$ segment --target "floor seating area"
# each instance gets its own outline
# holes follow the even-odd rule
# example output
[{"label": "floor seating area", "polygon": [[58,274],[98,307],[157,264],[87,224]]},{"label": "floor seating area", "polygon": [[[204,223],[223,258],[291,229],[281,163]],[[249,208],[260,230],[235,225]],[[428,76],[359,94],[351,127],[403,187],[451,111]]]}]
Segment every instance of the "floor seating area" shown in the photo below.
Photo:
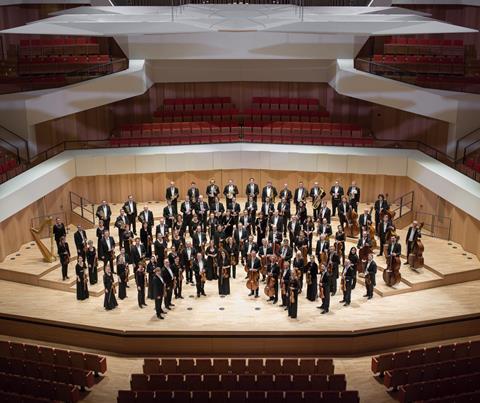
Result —
[{"label": "floor seating area", "polygon": [[36,345],[4,341],[0,341],[0,395],[3,401],[42,401],[46,399],[50,401],[57,401],[76,402],[82,398],[82,392],[95,386],[100,373],[105,373],[107,369],[106,358],[98,355]]},{"label": "floor seating area", "polygon": [[452,400],[453,395],[463,395],[460,401],[477,401],[480,390],[480,341],[471,341],[405,351],[383,354],[372,358],[371,368],[373,373],[383,377],[383,383],[387,389],[398,390],[398,397],[401,402],[425,401],[457,401],[456,398]]},{"label": "floor seating area", "polygon": [[144,359],[143,374],[131,374],[131,390],[118,391],[118,403],[169,401],[181,402],[200,401],[223,402],[274,402],[278,401],[299,402],[359,402],[358,391],[348,391],[345,374],[334,374],[333,359],[289,358],[285,359],[273,358],[231,358],[195,358],[164,358],[160,359]]}]

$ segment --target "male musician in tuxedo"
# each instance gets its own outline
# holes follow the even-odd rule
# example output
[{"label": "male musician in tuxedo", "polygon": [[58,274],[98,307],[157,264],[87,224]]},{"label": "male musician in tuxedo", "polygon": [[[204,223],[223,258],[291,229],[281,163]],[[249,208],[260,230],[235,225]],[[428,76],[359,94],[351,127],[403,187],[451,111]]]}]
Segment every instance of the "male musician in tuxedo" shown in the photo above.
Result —
[{"label": "male musician in tuxedo", "polygon": [[194,233],[192,238],[193,246],[197,251],[201,251],[202,250],[202,246],[206,244],[207,240],[207,236],[205,232],[203,232],[201,227],[197,227],[195,233]]},{"label": "male musician in tuxedo", "polygon": [[353,266],[349,259],[346,259],[342,273],[343,280],[345,289],[344,293],[343,298],[339,303],[344,303],[344,306],[349,306],[351,302],[351,294],[354,276],[355,275]]},{"label": "male musician in tuxedo", "polygon": [[239,222],[236,228],[233,232],[232,236],[237,246],[238,245],[239,246],[239,250],[241,249],[240,246],[244,246],[243,245],[248,238],[249,234],[247,230],[244,227],[242,222]]},{"label": "male musician in tuxedo", "polygon": [[339,181],[335,181],[335,184],[331,187],[330,192],[330,194],[332,198],[332,216],[335,216],[338,205],[341,203],[342,198],[344,194],[344,190],[342,186],[340,186]]},{"label": "male musician in tuxedo", "polygon": [[196,185],[194,181],[193,182],[192,180],[191,185],[187,192],[187,195],[190,200],[195,205],[200,195],[200,192]]},{"label": "male musician in tuxedo", "polygon": [[207,187],[206,190],[206,194],[208,198],[208,203],[210,207],[215,201],[215,199],[219,194],[220,190],[218,186],[215,184],[215,180],[213,178],[211,180],[210,178],[210,183]]},{"label": "male musician in tuxedo", "polygon": [[247,199],[251,196],[253,201],[256,202],[257,202],[257,198],[259,194],[259,186],[255,183],[255,179],[250,177],[249,182],[246,186],[245,194],[246,194]]},{"label": "male musician in tuxedo", "polygon": [[362,230],[360,234],[360,237],[357,243],[357,248],[360,249],[366,246],[371,247],[371,241],[369,233],[367,230]]},{"label": "male musician in tuxedo", "polygon": [[360,201],[360,189],[357,185],[355,181],[354,182],[353,180],[351,184],[347,190],[347,196],[348,194],[350,204],[352,208],[355,212],[358,212],[358,205]]},{"label": "male musician in tuxedo", "polygon": [[186,241],[186,247],[182,250],[181,257],[181,264],[184,269],[185,267],[186,277],[186,283],[190,283],[193,284],[193,269],[192,271],[193,261],[196,256],[196,249],[192,245],[192,241]]},{"label": "male musician in tuxedo", "polygon": [[248,256],[250,256],[251,252],[254,251],[258,251],[258,246],[254,240],[252,235],[250,235],[243,245],[243,249],[241,252],[243,261],[246,262]]},{"label": "male musician in tuxedo", "polygon": [[291,220],[288,224],[288,230],[290,242],[290,246],[293,247],[294,241],[296,240],[301,229],[301,225],[298,221],[297,216],[293,216]]},{"label": "male musician in tuxedo", "polygon": [[154,254],[159,265],[163,264],[164,257],[165,258],[168,245],[166,238],[162,237],[161,233],[160,232],[156,234],[156,239],[154,243]]},{"label": "male musician in tuxedo", "polygon": [[87,236],[85,230],[83,230],[81,225],[77,225],[77,230],[74,234],[74,241],[76,246],[77,252],[77,256],[82,256],[82,257],[85,262],[85,249],[87,246]]},{"label": "male musician in tuxedo", "polygon": [[177,203],[179,195],[179,189],[175,186],[175,182],[171,180],[170,185],[170,186],[166,188],[166,199],[167,201],[171,201],[172,206],[174,207],[175,211],[177,211]]},{"label": "male musician in tuxedo", "polygon": [[192,215],[194,214],[194,205],[191,201],[188,196],[185,199],[185,201],[181,203],[181,205],[180,210],[183,215],[183,222],[186,229],[187,225],[189,228],[191,224]]},{"label": "male musician in tuxedo", "polygon": [[332,223],[331,222],[331,211],[329,207],[327,205],[327,201],[325,200],[323,200],[319,212],[318,217],[322,223],[324,218],[325,219],[326,219],[328,224]]},{"label": "male musician in tuxedo", "polygon": [[334,245],[330,245],[328,253],[327,268],[330,264],[332,268],[332,272],[330,278],[330,291],[332,296],[336,294],[337,288],[337,280],[339,276],[339,271],[340,257],[337,253]]},{"label": "male musician in tuxedo", "polygon": [[390,241],[388,245],[387,252],[387,260],[393,257],[400,257],[401,255],[401,245],[398,241],[398,238],[394,235],[390,236]]},{"label": "male musician in tuxedo", "polygon": [[331,281],[330,278],[330,274],[327,269],[327,265],[321,265],[321,270],[319,282],[320,287],[322,287],[323,291],[324,297],[322,300],[322,305],[318,308],[322,309],[322,310],[321,314],[325,314],[329,312],[330,302],[330,285]]},{"label": "male musician in tuxedo", "polygon": [[282,197],[280,201],[277,206],[277,210],[281,219],[282,223],[281,227],[283,231],[283,235],[285,238],[287,230],[288,222],[289,221],[291,216],[290,203],[287,199],[286,197]]},{"label": "male musician in tuxedo", "polygon": [[136,237],[138,238],[135,238],[135,243],[131,246],[130,255],[130,259],[131,259],[130,263],[133,264],[135,273],[138,268],[138,266],[141,260],[145,258],[146,252],[145,246],[140,242],[140,238]]},{"label": "male musician in tuxedo", "polygon": [[239,220],[239,224],[242,224],[243,228],[247,231],[248,235],[254,233],[254,220],[252,220],[247,210],[244,210],[242,215]]},{"label": "male musician in tuxedo", "polygon": [[338,211],[340,223],[343,229],[348,223],[348,216],[351,210],[351,208],[350,204],[349,204],[346,196],[343,196],[341,201],[339,205],[336,207],[338,207]]},{"label": "male musician in tuxedo", "polygon": [[375,226],[378,233],[378,226],[380,222],[381,213],[389,210],[389,205],[385,198],[384,194],[379,194],[376,201],[374,205],[375,213]]},{"label": "male musician in tuxedo", "polygon": [[271,201],[271,199],[267,197],[264,202],[262,202],[261,210],[264,215],[265,219],[267,219],[268,220],[275,210],[275,206],[274,205]]},{"label": "male musician in tuxedo", "polygon": [[137,208],[137,204],[135,200],[134,199],[133,195],[129,195],[128,200],[124,203],[123,208],[127,215],[129,223],[130,223],[133,234],[135,235],[137,234],[136,227],[136,221],[138,213]]},{"label": "male musician in tuxedo", "polygon": [[369,298],[367,299],[372,299],[373,297],[373,291],[376,284],[376,278],[377,266],[375,261],[373,260],[374,256],[371,252],[368,256],[368,259],[366,264],[365,273],[365,278],[369,277],[368,278],[369,281],[365,281],[366,289],[366,294],[363,296]]},{"label": "male musician in tuxedo", "polygon": [[223,205],[219,200],[218,197],[215,197],[213,202],[210,207],[210,212],[213,212],[215,216],[215,217],[219,218],[218,217],[222,216],[225,211],[225,209]]},{"label": "male musician in tuxedo", "polygon": [[145,272],[145,268],[143,264],[140,264],[136,272],[135,273],[135,281],[137,289],[137,296],[138,304],[141,309],[143,309],[143,306],[148,306],[145,302],[145,289],[146,277],[147,273]]},{"label": "male musician in tuxedo", "polygon": [[109,226],[112,212],[111,211],[110,207],[104,199],[101,204],[97,207],[96,214],[96,216],[100,219],[98,220],[103,220],[104,226],[106,230],[109,230]]},{"label": "male musician in tuxedo", "polygon": [[358,222],[360,230],[367,229],[367,231],[372,223],[372,218],[370,212],[371,211],[367,208],[365,208],[364,211],[359,217]]},{"label": "male musician in tuxedo", "polygon": [[155,309],[157,318],[164,319],[161,315],[163,313],[167,313],[162,310],[162,302],[164,297],[165,291],[165,283],[162,277],[160,267],[154,267],[153,286],[153,294],[155,301]]},{"label": "male musician in tuxedo", "polygon": [[[323,189],[319,187],[319,186],[318,182],[314,182],[314,184],[310,191],[309,196],[311,197],[312,205],[313,205],[318,196],[322,200],[324,196],[325,198],[325,193]],[[316,221],[317,220],[319,216],[319,212],[321,207],[321,202],[317,209],[313,207],[314,220]]]},{"label": "male musician in tuxedo", "polygon": [[321,234],[319,239],[317,241],[316,247],[315,254],[317,258],[320,263],[322,262],[321,255],[323,253],[329,254],[328,253],[330,246],[329,242],[326,238],[326,234]]},{"label": "male musician in tuxedo", "polygon": [[382,256],[384,249],[384,245],[388,243],[387,234],[388,236],[389,231],[393,229],[394,228],[387,214],[386,213],[383,217],[382,222],[379,224],[377,229],[380,240],[380,248],[378,256]]},{"label": "male musician in tuxedo", "polygon": [[406,238],[407,254],[407,261],[403,264],[408,264],[408,259],[410,254],[413,253],[413,248],[416,242],[420,237],[421,239],[421,230],[417,221],[413,221],[412,225],[409,228],[407,232]]},{"label": "male musician in tuxedo", "polygon": [[251,221],[253,223],[255,220],[258,207],[258,205],[256,201],[255,201],[253,197],[249,197],[247,201],[245,202],[244,211],[245,209],[248,213]]},{"label": "male musician in tuxedo", "polygon": [[66,237],[62,236],[58,244],[58,254],[62,269],[62,280],[64,281],[69,278],[68,273],[68,267],[70,260],[71,255],[68,243],[66,241]]},{"label": "male musician in tuxedo", "polygon": [[279,214],[278,210],[277,210],[275,211],[274,211],[269,220],[268,224],[271,228],[274,226],[276,227],[277,231],[281,232],[283,228],[283,219]]},{"label": "male musician in tuxedo", "polygon": [[185,299],[182,295],[182,276],[183,268],[180,262],[180,256],[176,256],[174,260],[174,264],[170,266],[172,271],[173,272],[175,281],[174,282],[174,291],[173,289],[175,299]]},{"label": "male musician in tuxedo", "polygon": [[168,239],[168,234],[169,228],[165,221],[165,217],[161,217],[158,225],[156,226],[155,231],[155,238],[157,238],[157,235],[160,234],[162,238],[167,239]]},{"label": "male musician in tuxedo", "polygon": [[304,188],[304,186],[303,182],[299,182],[299,187],[295,189],[294,196],[294,202],[298,209],[298,204],[301,202],[305,202],[308,195],[308,193],[307,189]]},{"label": "male musician in tuxedo", "polygon": [[223,193],[226,199],[226,208],[229,209],[231,204],[232,198],[237,196],[239,192],[237,187],[234,183],[232,179],[229,179],[228,183],[224,188]]},{"label": "male musician in tuxedo", "polygon": [[332,236],[333,232],[331,225],[328,222],[326,218],[324,218],[318,228],[318,234],[321,235],[319,236],[324,235],[325,238]]},{"label": "male musician in tuxedo", "polygon": [[285,295],[282,291],[282,307],[286,307],[285,308],[286,311],[288,309],[289,301],[289,284],[291,276],[290,261],[284,261],[283,264],[283,271],[281,275],[281,282],[283,283],[282,288],[286,289],[285,290]]},{"label": "male musician in tuxedo", "polygon": [[174,285],[174,281],[175,277],[172,269],[170,266],[170,262],[168,258],[164,260],[164,266],[161,272],[162,277],[165,283],[165,291],[164,304],[167,310],[171,310],[171,307],[175,305],[171,303]]},{"label": "male musician in tuxedo", "polygon": [[197,293],[197,297],[198,299],[201,295],[206,296],[204,289],[204,282],[202,282],[202,275],[206,270],[206,266],[207,264],[201,253],[197,253],[195,260],[194,260],[192,269],[195,276],[195,280]]},{"label": "male musician in tuxedo", "polygon": [[55,224],[53,227],[53,232],[57,247],[60,241],[60,240],[63,236],[66,237],[66,229],[64,223],[62,223],[60,218],[58,217],[57,216]]},{"label": "male musician in tuxedo", "polygon": [[232,215],[234,225],[236,225],[238,224],[239,216],[241,209],[240,204],[236,201],[236,197],[234,197],[231,202],[230,209],[227,210],[231,212],[231,217]]},{"label": "male musician in tuxedo", "polygon": [[110,234],[108,230],[105,230],[102,238],[100,242],[99,258],[104,262],[104,268],[109,261],[111,270],[112,268],[112,273],[115,273],[113,269],[114,258],[115,254],[115,243],[114,239]]},{"label": "male musician in tuxedo", "polygon": [[272,225],[268,240],[272,245],[273,252],[275,252],[275,245],[278,245],[277,249],[278,248],[279,248],[282,243],[283,240],[282,231],[278,229],[277,225]]},{"label": "male musician in tuxedo", "polygon": [[209,210],[209,206],[207,202],[205,202],[202,195],[199,195],[195,207],[195,211],[197,215],[199,221],[203,227],[204,228],[206,228],[207,224]]},{"label": "male musician in tuxedo", "polygon": [[126,230],[128,230],[130,223],[128,217],[123,208],[121,209],[120,210],[120,215],[116,218],[115,222],[115,226],[118,230],[118,234],[119,242],[121,243],[124,238],[124,234]]},{"label": "male musician in tuxedo", "polygon": [[291,191],[288,187],[288,185],[289,184],[285,183],[283,189],[280,191],[279,196],[281,199],[285,198],[285,199],[289,204],[291,201],[293,196]]},{"label": "male musician in tuxedo", "polygon": [[280,249],[279,254],[280,252],[280,257],[286,262],[290,262],[293,256],[293,249],[289,244],[289,243],[288,239],[284,239],[283,242],[282,246]]},{"label": "male musician in tuxedo", "polygon": [[169,228],[173,228],[174,223],[177,212],[176,208],[173,206],[170,200],[167,200],[167,205],[164,207],[163,212],[163,217],[164,217]]},{"label": "male musician in tuxedo", "polygon": [[[260,273],[261,266],[261,262],[260,258],[257,257],[257,253],[254,249],[247,258],[246,262],[246,266],[249,273],[251,272],[255,272]],[[259,286],[255,291],[253,290],[252,289],[248,296],[252,296],[255,295],[255,299],[259,297]]]},{"label": "male musician in tuxedo", "polygon": [[267,198],[271,201],[273,202],[277,196],[278,193],[277,192],[276,188],[273,186],[271,181],[268,181],[266,185],[262,190],[262,202],[265,202]]},{"label": "male musician in tuxedo", "polygon": [[143,225],[144,222],[146,222],[148,227],[148,231],[151,232],[154,225],[154,219],[153,212],[148,209],[148,206],[144,206],[142,211],[138,216],[138,221]]}]

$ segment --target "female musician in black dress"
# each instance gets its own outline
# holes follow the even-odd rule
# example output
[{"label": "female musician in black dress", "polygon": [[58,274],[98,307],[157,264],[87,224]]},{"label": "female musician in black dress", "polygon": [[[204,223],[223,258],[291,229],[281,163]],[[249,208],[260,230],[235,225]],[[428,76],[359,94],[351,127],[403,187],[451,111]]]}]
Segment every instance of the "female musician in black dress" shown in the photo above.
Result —
[{"label": "female musician in black dress", "polygon": [[261,245],[262,241],[262,240],[265,236],[267,224],[267,218],[265,218],[263,211],[260,211],[255,221],[255,225],[257,238],[257,245]]},{"label": "female musician in black dress", "polygon": [[300,284],[296,273],[294,269],[291,273],[290,280],[288,286],[288,296],[289,300],[288,309],[288,316],[292,318],[297,318],[298,304],[298,296],[300,288]]},{"label": "female musician in black dress", "polygon": [[152,255],[151,259],[150,260],[147,265],[146,271],[148,276],[148,281],[147,298],[150,299],[154,299],[153,280],[153,278],[155,274],[154,270],[157,265],[157,260],[155,255]]},{"label": "female musician in black dress", "polygon": [[98,267],[97,252],[94,246],[93,245],[93,241],[89,240],[87,246],[88,244],[88,247],[86,253],[86,258],[88,270],[89,280],[91,285],[96,284],[98,280]]},{"label": "female musician in black dress", "polygon": [[145,257],[150,258],[152,254],[152,243],[153,245],[152,231],[151,227],[149,227],[147,222],[143,222],[142,227],[140,230],[140,239],[145,248]]},{"label": "female musician in black dress", "polygon": [[117,307],[118,305],[115,295],[115,290],[113,274],[112,274],[109,261],[105,266],[105,273],[103,277],[103,281],[105,290],[104,303],[104,308],[107,310],[111,310]]},{"label": "female musician in black dress", "polygon": [[315,230],[315,225],[311,216],[308,216],[307,219],[302,225],[303,232],[305,233],[306,237],[308,240],[308,254],[312,254],[312,250],[313,234]]},{"label": "female musician in black dress", "polygon": [[206,278],[209,282],[210,281],[217,277],[216,273],[217,257],[218,251],[214,244],[214,240],[210,240],[210,242],[206,250],[207,263],[206,272]]},{"label": "female musician in black dress", "polygon": [[307,265],[306,281],[307,283],[307,299],[310,301],[315,301],[317,298],[317,291],[318,293],[317,284],[318,265],[315,261],[315,256],[311,254],[310,259]]},{"label": "female musician in black dress", "polygon": [[337,253],[341,256],[342,260],[342,265],[344,265],[345,259],[345,242],[346,238],[345,233],[341,225],[338,225],[337,230],[335,234],[335,241],[337,245],[336,247]]},{"label": "female musician in black dress", "polygon": [[230,295],[230,280],[229,282],[230,276],[230,259],[225,250],[221,249],[220,253],[219,253],[217,261],[218,273],[218,287],[220,296],[225,295]]},{"label": "female musician in black dress", "polygon": [[227,254],[228,257],[229,255],[232,276],[235,280],[236,276],[236,267],[238,262],[239,254],[239,249],[235,241],[232,237],[230,237],[226,239],[226,241],[225,250]]},{"label": "female musician in black dress", "polygon": [[82,256],[78,256],[77,264],[75,268],[76,276],[76,294],[77,300],[84,300],[89,298],[88,284],[87,271]]},{"label": "female musician in black dress", "polygon": [[127,283],[127,272],[128,264],[125,256],[123,248],[122,253],[118,256],[117,261],[118,288],[118,297],[121,301],[127,297],[126,289]]},{"label": "female musician in black dress", "polygon": [[104,226],[103,220],[99,220],[99,224],[96,230],[97,242],[97,251],[100,251],[100,241],[102,240],[104,233],[104,232],[106,229]]},{"label": "female musician in black dress", "polygon": [[357,278],[358,267],[357,267],[359,260],[359,258],[356,247],[352,247],[349,252],[348,259],[351,262],[352,266],[354,275],[353,278],[352,286],[352,290],[355,289]]},{"label": "female musician in black dress", "polygon": [[186,226],[184,222],[183,217],[181,214],[178,214],[176,218],[176,220],[173,227],[173,230],[178,230],[178,232],[179,236],[183,238],[186,230]]},{"label": "female musician in black dress", "polygon": [[[172,240],[172,247],[176,250],[178,254],[181,254],[185,244],[185,241],[181,234],[180,230],[176,229],[175,229],[173,233]],[[175,262],[171,261],[171,265]]]}]

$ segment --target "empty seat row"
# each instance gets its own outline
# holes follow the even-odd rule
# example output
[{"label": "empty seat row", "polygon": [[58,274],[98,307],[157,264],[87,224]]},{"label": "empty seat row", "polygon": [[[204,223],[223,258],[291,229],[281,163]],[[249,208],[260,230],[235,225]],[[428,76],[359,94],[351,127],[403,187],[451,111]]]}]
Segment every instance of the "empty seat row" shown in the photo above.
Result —
[{"label": "empty seat row", "polygon": [[53,401],[75,402],[79,400],[80,398],[79,390],[75,386],[63,383],[46,380],[40,380],[32,378],[9,374],[4,373],[0,373],[0,390],[13,393],[20,394],[28,393],[28,395],[49,399]]},{"label": "empty seat row", "polygon": [[272,375],[274,374],[260,374],[256,375],[252,374],[207,374],[203,375],[199,374],[152,374],[148,375],[144,374],[132,374],[131,385],[131,390],[332,390],[341,391],[346,390],[346,382],[345,375],[341,374],[333,375],[327,375],[315,374],[311,375],[303,374],[290,375],[284,374]]},{"label": "empty seat row", "polygon": [[122,138],[129,137],[139,137],[162,136],[185,134],[198,134],[203,133],[207,134],[212,133],[240,133],[240,125],[232,122],[179,122],[177,123],[167,122],[161,123],[147,123],[123,125],[120,129],[120,135]]},{"label": "empty seat row", "polygon": [[469,168],[475,170],[476,172],[480,172],[480,158],[472,158],[470,157],[465,159],[465,165]]},{"label": "empty seat row", "polygon": [[167,122],[180,121],[219,120],[231,120],[239,116],[240,114],[239,110],[234,108],[213,108],[211,109],[174,110],[163,110],[154,112],[154,118]]},{"label": "empty seat row", "polygon": [[424,400],[423,403],[478,403],[480,400],[480,391],[474,391],[472,392],[462,393],[454,395],[451,395]]},{"label": "empty seat row", "polygon": [[214,374],[225,374],[229,373],[236,374],[260,374],[264,373],[273,374],[318,374],[333,375],[334,371],[333,359],[327,359],[303,358],[298,359],[294,358],[288,358],[284,359],[276,358],[266,358],[265,360],[261,358],[234,358],[230,359],[226,358],[215,358],[212,360],[208,358],[182,358],[178,359],[172,358],[152,359],[145,359],[143,369],[144,374],[173,374],[177,373],[190,374],[196,373],[203,374],[213,373]]},{"label": "empty seat row", "polygon": [[90,44],[98,44],[97,39],[92,37],[76,37],[74,38],[66,38],[44,39],[21,39],[19,43],[20,47],[33,47],[56,46],[72,46]]},{"label": "empty seat row", "polygon": [[318,99],[314,98],[302,98],[280,97],[252,97],[252,103],[255,108],[270,109],[307,109],[318,110],[320,103]]},{"label": "empty seat row", "polygon": [[446,378],[438,380],[408,384],[400,387],[398,397],[400,402],[402,403],[428,400],[434,398],[471,392],[478,391],[480,390],[480,373],[475,373],[461,376]]},{"label": "empty seat row", "polygon": [[293,110],[271,109],[247,109],[241,113],[242,115],[251,120],[259,120],[272,121],[279,120],[292,121],[296,121],[319,122],[321,119],[329,117],[329,113],[324,110]]},{"label": "empty seat row", "polygon": [[443,361],[436,363],[427,363],[420,365],[387,370],[384,377],[384,385],[388,388],[396,388],[401,385],[444,378],[472,373],[480,372],[480,355],[479,357],[467,358],[461,358],[454,360]]},{"label": "empty seat row", "polygon": [[333,146],[373,146],[375,142],[374,137],[351,137],[347,136],[343,137],[316,135],[306,135],[301,133],[297,134],[288,134],[284,133],[280,134],[267,134],[245,133],[241,139],[245,142],[281,144],[299,144],[310,145]]},{"label": "empty seat row", "polygon": [[372,372],[376,374],[378,373],[382,374],[387,370],[423,364],[424,363],[432,363],[467,357],[475,357],[480,356],[480,340],[449,344],[426,348],[422,348],[384,354],[372,357],[371,368]]},{"label": "empty seat row", "polygon": [[465,63],[463,58],[458,56],[403,56],[399,55],[395,56],[389,55],[381,55],[375,54],[372,59],[374,63],[372,67],[372,72],[382,72],[382,67],[377,64],[383,64],[390,67],[394,67],[402,70],[420,73],[441,74],[454,74],[463,75],[465,71]]},{"label": "empty seat row", "polygon": [[0,401],[2,401],[2,403],[47,403],[51,402],[51,400],[47,398],[36,397],[23,394],[12,393],[1,391],[0,392]]},{"label": "empty seat row", "polygon": [[57,56],[53,55],[49,56],[26,56],[18,58],[18,62],[20,65],[25,64],[31,65],[32,64],[58,64],[56,63],[65,64],[87,64],[106,63],[110,62],[111,58],[110,55],[102,54],[94,55],[62,56]]},{"label": "empty seat row", "polygon": [[96,374],[101,373],[105,373],[107,369],[106,357],[100,356],[95,354],[85,353],[70,350],[66,350],[39,345],[5,341],[0,341],[0,357],[6,357],[26,359],[33,361],[47,363],[93,371]]},{"label": "empty seat row", "polygon": [[134,391],[120,390],[117,399],[118,403],[134,403],[173,402],[177,403],[186,402],[207,402],[216,403],[235,402],[276,403],[283,401],[290,403],[359,403],[359,396],[357,391],[282,391],[210,391]]},{"label": "empty seat row", "polygon": [[199,106],[211,106],[215,105],[215,107],[219,107],[223,105],[231,105],[231,97],[195,97],[193,98],[168,98],[164,99],[163,104],[164,107],[174,107],[181,106],[181,107],[190,105]]},{"label": "empty seat row", "polygon": [[186,133],[175,135],[168,135],[155,137],[139,138],[113,138],[109,140],[109,145],[113,147],[136,147],[153,146],[176,145],[199,144],[222,143],[229,143],[242,141],[240,135],[233,133],[200,134],[195,135]]},{"label": "empty seat row", "polygon": [[33,378],[55,381],[79,386],[82,388],[88,387],[89,388],[93,387],[95,383],[94,375],[92,371],[82,369],[56,365],[47,363],[41,363],[24,359],[0,357],[0,372]]},{"label": "empty seat row", "polygon": [[243,133],[255,133],[278,134],[282,133],[291,134],[316,134],[326,136],[332,135],[335,136],[349,136],[362,137],[362,130],[358,125],[345,123],[332,123],[298,122],[275,122],[271,123],[259,122],[245,122],[243,126]]},{"label": "empty seat row", "polygon": [[391,37],[386,40],[384,46],[384,52],[390,54],[422,54],[455,55],[463,55],[465,51],[463,40],[434,39],[426,38]]}]

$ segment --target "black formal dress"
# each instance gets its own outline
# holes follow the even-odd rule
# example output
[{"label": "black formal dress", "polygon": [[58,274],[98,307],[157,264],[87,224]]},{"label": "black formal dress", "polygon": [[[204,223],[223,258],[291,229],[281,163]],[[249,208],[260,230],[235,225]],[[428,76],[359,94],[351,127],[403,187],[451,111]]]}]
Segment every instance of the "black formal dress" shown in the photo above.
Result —
[{"label": "black formal dress", "polygon": [[126,289],[127,281],[127,267],[126,263],[122,264],[117,263],[117,267],[118,283],[118,297],[121,301],[127,297]]},{"label": "black formal dress", "polygon": [[307,299],[311,301],[315,301],[316,300],[318,291],[317,286],[317,281],[318,265],[314,262],[309,262],[307,265],[307,274],[310,278],[311,283],[307,285]]},{"label": "black formal dress", "polygon": [[75,269],[76,275],[76,294],[77,300],[84,300],[88,298],[89,298],[88,283],[85,278],[86,273],[86,269],[84,266],[80,266],[77,262]]},{"label": "black formal dress", "polygon": [[111,310],[117,307],[118,305],[115,295],[114,283],[114,279],[112,273],[109,274],[105,273],[103,277],[103,281],[105,290],[106,290],[104,298],[104,308],[107,310]]},{"label": "black formal dress", "polygon": [[86,260],[88,268],[89,276],[89,280],[91,285],[96,284],[98,281],[98,267],[96,255],[96,250],[94,247],[91,249],[87,249],[86,256]]},{"label": "black formal dress", "polygon": [[230,260],[227,255],[223,260],[221,256],[218,260],[218,285],[219,295],[230,295],[230,277],[231,273],[230,266]]},{"label": "black formal dress", "polygon": [[330,275],[328,271],[324,271],[320,274],[320,278],[319,283],[323,290],[324,299],[323,297],[322,302],[321,308],[325,311],[323,312],[327,312],[329,311],[330,303]]},{"label": "black formal dress", "polygon": [[290,280],[289,285],[289,297],[288,316],[292,318],[297,318],[298,304],[298,296],[300,288],[299,280],[295,278]]},{"label": "black formal dress", "polygon": [[137,294],[138,304],[140,308],[143,308],[143,306],[146,306],[145,299],[145,282],[147,274],[144,270],[137,270],[135,274],[135,278],[137,289]]},{"label": "black formal dress", "polygon": [[218,252],[216,247],[208,247],[206,251],[207,256],[206,277],[208,281],[210,281],[217,277],[216,269],[215,267],[217,260],[217,254]]}]

